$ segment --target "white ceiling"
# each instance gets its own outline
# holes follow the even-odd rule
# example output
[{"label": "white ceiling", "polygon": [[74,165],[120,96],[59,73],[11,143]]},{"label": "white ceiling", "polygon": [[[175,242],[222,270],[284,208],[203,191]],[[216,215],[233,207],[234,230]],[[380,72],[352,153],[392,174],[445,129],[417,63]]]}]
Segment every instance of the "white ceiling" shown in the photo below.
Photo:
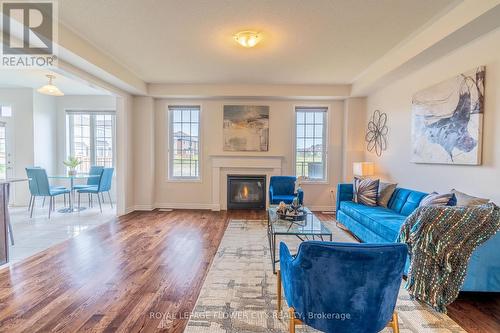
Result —
[{"label": "white ceiling", "polygon": [[[451,5],[458,4],[457,0],[232,0],[65,0],[59,2],[59,15],[63,24],[128,68],[144,81],[155,83],[249,83],[323,84],[350,83],[371,64]],[[237,45],[232,38],[233,33],[247,29],[257,29],[263,33],[263,41],[253,49],[245,49]]]},{"label": "white ceiling", "polygon": [[0,88],[32,88],[36,89],[47,84],[48,80],[45,74],[52,74],[56,76],[56,79],[52,82],[67,95],[108,95],[111,93],[96,87],[92,86],[85,82],[80,80],[67,78],[59,74],[55,74],[45,69],[0,69]]}]

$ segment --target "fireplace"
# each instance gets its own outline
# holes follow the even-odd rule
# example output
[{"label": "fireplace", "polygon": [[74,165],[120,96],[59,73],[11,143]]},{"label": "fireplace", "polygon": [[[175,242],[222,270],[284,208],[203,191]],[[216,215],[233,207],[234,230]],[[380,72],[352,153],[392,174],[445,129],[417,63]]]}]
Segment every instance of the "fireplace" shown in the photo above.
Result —
[{"label": "fireplace", "polygon": [[265,209],[266,205],[266,175],[227,175],[227,209]]}]

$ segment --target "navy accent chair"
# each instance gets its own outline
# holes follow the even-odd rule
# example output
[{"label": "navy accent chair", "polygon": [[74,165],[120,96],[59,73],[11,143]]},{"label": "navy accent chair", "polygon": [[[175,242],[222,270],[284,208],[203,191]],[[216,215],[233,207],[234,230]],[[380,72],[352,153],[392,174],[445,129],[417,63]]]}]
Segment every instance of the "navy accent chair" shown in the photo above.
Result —
[{"label": "navy accent chair", "polygon": [[294,198],[298,196],[299,202],[302,206],[303,202],[303,192],[300,188],[296,194],[295,189],[296,176],[270,176],[269,195],[269,200],[270,204],[278,204],[282,201],[287,204],[291,204]]},{"label": "navy accent chair", "polygon": [[85,188],[89,186],[95,186],[99,185],[100,177],[103,171],[104,167],[102,166],[91,166],[88,174],[95,177],[91,177],[87,178],[87,180],[86,184],[78,184],[73,186],[73,189],[76,190]]},{"label": "navy accent chair", "polygon": [[54,187],[50,186],[47,174],[45,169],[37,167],[27,168],[26,169],[27,176],[29,180],[29,187],[32,197],[30,201],[30,217],[32,217],[36,196],[46,197],[50,197],[49,204],[48,218],[50,219],[51,215],[51,211],[55,210],[55,202],[54,198],[59,195],[64,195],[68,194],[69,200],[71,200],[70,190],[63,187]]},{"label": "navy accent chair", "polygon": [[111,207],[113,207],[110,193],[114,168],[104,168],[99,179],[98,185],[92,185],[78,190],[78,206],[80,209],[80,195],[83,193],[87,193],[90,197],[94,194],[97,195],[99,206],[102,214],[102,206],[101,199],[104,203],[104,193],[107,191],[110,202]]},{"label": "navy accent chair", "polygon": [[392,326],[394,333],[399,331],[397,315],[394,311],[403,275],[404,265],[408,251],[406,244],[368,244],[307,241],[300,244],[296,257],[291,255],[287,246],[281,241],[280,248],[280,270],[278,274],[278,313],[281,313],[281,284],[282,284],[286,300],[290,308],[290,332],[295,332],[295,324],[305,324],[322,332],[350,333],[354,332],[373,333],[381,331],[385,326]]}]

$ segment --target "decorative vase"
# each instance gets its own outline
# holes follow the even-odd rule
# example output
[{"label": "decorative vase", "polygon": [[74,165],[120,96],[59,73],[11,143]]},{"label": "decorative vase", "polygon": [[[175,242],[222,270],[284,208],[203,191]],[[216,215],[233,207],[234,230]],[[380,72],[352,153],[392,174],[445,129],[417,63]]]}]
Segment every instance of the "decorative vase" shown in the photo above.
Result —
[{"label": "decorative vase", "polygon": [[77,170],[75,169],[68,169],[68,176],[76,176],[77,172]]}]

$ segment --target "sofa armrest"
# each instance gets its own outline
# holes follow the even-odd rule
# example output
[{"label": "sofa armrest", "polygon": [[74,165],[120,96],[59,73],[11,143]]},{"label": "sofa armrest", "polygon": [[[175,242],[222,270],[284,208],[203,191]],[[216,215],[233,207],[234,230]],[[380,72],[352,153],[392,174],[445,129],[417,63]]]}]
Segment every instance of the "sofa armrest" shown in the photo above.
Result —
[{"label": "sofa armrest", "polygon": [[340,203],[343,201],[352,201],[353,197],[353,184],[351,183],[340,183],[337,185],[336,206],[336,214],[338,214],[340,207]]}]

